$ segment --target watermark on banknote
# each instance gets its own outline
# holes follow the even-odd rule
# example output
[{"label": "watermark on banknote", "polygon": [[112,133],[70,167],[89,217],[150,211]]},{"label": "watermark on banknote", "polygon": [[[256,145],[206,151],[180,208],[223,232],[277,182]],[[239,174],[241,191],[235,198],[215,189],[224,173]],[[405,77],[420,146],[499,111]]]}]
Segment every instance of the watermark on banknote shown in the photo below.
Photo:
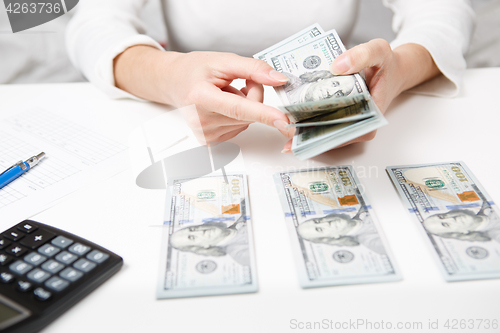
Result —
[{"label": "watermark on banknote", "polygon": [[46,23],[66,14],[74,8],[78,4],[79,0],[3,0],[13,34],[15,33],[29,29]]}]

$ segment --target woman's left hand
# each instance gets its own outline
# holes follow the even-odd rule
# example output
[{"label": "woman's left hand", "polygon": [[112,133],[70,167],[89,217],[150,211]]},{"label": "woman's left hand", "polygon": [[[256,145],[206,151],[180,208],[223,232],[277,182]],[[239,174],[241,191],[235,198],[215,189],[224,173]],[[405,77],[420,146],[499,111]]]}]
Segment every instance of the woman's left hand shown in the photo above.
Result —
[{"label": "woman's left hand", "polygon": [[[386,111],[392,100],[402,92],[415,86],[439,74],[439,70],[435,64],[429,52],[423,46],[416,44],[404,44],[392,50],[388,42],[382,39],[375,39],[357,46],[345,52],[334,60],[329,70],[336,75],[347,75],[365,71],[365,80],[374,101],[382,113]],[[337,147],[342,147],[354,143],[372,140],[376,134],[376,130]],[[292,139],[285,144],[282,152],[287,153],[291,151]]]}]

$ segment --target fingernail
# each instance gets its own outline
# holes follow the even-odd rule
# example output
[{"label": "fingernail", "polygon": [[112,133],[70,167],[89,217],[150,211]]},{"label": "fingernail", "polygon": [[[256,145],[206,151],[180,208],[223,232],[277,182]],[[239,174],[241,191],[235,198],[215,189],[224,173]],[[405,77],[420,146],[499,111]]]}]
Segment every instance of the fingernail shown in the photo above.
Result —
[{"label": "fingernail", "polygon": [[339,56],[339,57],[335,59],[331,66],[331,69],[332,73],[338,75],[338,74],[342,74],[348,71],[351,67],[350,61],[348,57],[346,56]]},{"label": "fingernail", "polygon": [[273,79],[280,82],[286,82],[288,81],[288,77],[285,75],[273,69],[269,72],[269,76]]},{"label": "fingernail", "polygon": [[292,150],[287,148],[285,149],[284,149],[280,152],[283,153],[290,153],[291,151]]},{"label": "fingernail", "polygon": [[275,120],[273,124],[278,130],[282,131],[286,131],[289,130],[285,127],[288,125],[285,121],[281,120]]}]

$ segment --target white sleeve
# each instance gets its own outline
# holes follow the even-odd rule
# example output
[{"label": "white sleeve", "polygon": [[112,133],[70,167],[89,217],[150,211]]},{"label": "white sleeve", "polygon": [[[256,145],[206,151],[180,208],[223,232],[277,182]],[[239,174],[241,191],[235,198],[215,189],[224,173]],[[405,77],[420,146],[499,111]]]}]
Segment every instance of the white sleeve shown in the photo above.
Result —
[{"label": "white sleeve", "polygon": [[428,50],[437,66],[443,75],[441,75],[410,90],[410,92],[447,97],[453,97],[459,94],[462,76],[466,66],[464,55],[468,48],[474,27],[475,16],[470,4],[470,0],[383,0],[385,6],[393,10],[394,16],[392,28],[398,37],[390,43],[393,49],[403,44],[412,43],[419,44]]},{"label": "white sleeve", "polygon": [[140,99],[116,87],[114,79],[113,66],[114,58],[128,48],[135,45],[149,45],[164,50],[159,44],[148,36],[144,35],[144,28],[140,18],[140,14],[147,0],[82,0],[76,8],[76,13],[68,25],[66,33],[66,43],[71,61],[86,77],[92,83],[106,93],[110,98],[129,98]]}]

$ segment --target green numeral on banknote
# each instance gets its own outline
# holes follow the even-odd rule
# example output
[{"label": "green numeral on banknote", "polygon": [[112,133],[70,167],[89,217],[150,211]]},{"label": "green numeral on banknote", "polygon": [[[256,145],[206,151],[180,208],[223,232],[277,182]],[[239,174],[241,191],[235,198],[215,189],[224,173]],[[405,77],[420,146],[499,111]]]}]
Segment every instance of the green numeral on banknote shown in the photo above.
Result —
[{"label": "green numeral on banknote", "polygon": [[310,190],[314,192],[323,192],[327,191],[329,187],[328,186],[326,183],[322,182],[317,182],[315,183],[311,183],[309,186]]}]

